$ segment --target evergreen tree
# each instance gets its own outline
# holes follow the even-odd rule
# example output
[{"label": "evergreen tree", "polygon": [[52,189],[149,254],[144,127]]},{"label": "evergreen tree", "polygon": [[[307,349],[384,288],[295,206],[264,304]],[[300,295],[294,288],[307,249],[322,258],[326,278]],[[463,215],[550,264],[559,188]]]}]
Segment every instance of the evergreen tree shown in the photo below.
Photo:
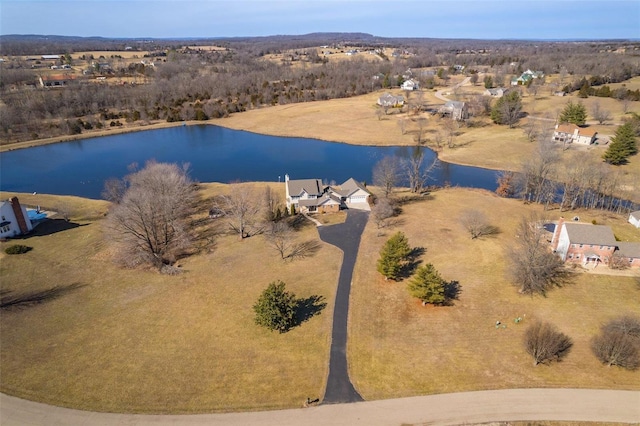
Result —
[{"label": "evergreen tree", "polygon": [[260,296],[253,308],[256,315],[255,320],[256,324],[269,328],[271,330],[276,330],[282,333],[286,332],[295,324],[296,308],[295,294],[285,291],[285,284],[281,281],[276,281],[270,283]]},{"label": "evergreen tree", "polygon": [[522,101],[520,95],[517,91],[512,91],[497,100],[492,109],[490,115],[492,120],[497,124],[506,124],[512,129],[519,119],[522,109]]},{"label": "evergreen tree", "polygon": [[429,303],[439,305],[444,303],[446,299],[445,292],[445,282],[441,277],[433,265],[429,263],[419,268],[413,278],[408,285],[409,291],[411,295],[419,299],[424,303]]},{"label": "evergreen tree", "polygon": [[411,252],[411,250],[406,237],[402,232],[397,232],[384,245],[380,253],[380,257],[377,263],[377,270],[387,279],[397,280],[404,264]]},{"label": "evergreen tree", "polygon": [[635,134],[633,126],[629,121],[623,125],[619,126],[616,131],[615,135],[612,139],[606,152],[604,153],[603,158],[608,164],[617,165],[625,164],[629,156],[637,154],[638,151]]},{"label": "evergreen tree", "polygon": [[573,101],[569,101],[561,113],[559,120],[562,123],[572,123],[582,127],[586,123],[587,113],[585,106],[581,102],[573,103]]}]

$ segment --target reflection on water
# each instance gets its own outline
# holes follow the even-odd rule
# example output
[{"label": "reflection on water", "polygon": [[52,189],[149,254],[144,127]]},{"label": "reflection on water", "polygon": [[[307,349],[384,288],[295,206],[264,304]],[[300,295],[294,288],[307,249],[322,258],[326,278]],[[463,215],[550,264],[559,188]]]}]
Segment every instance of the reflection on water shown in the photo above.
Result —
[{"label": "reflection on water", "polygon": [[[8,191],[49,193],[99,198],[105,180],[114,177],[121,177],[129,173],[127,167],[134,162],[141,166],[151,159],[162,162],[189,163],[192,178],[200,182],[277,181],[287,173],[294,179],[315,178],[341,182],[351,177],[370,184],[373,166],[382,158],[389,155],[396,155],[405,158],[415,153],[415,147],[380,147],[358,146],[300,138],[274,137],[208,125],[178,127],[123,134],[43,146],[7,152],[0,154],[0,189]],[[427,184],[474,187],[492,190],[496,188],[496,171],[444,163],[439,163]],[[425,148],[425,164],[429,165],[435,160],[435,153]]]}]

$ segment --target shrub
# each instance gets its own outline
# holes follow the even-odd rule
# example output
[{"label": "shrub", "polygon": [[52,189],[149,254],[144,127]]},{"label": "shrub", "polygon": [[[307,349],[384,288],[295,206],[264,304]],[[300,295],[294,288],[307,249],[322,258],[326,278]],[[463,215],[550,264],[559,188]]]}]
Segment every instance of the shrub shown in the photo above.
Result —
[{"label": "shrub", "polygon": [[526,351],[534,358],[534,365],[554,361],[558,361],[566,355],[572,346],[572,342],[570,338],[557,330],[555,326],[549,323],[543,322],[533,323],[526,331],[524,341]]},{"label": "shrub", "polygon": [[295,295],[285,290],[285,284],[281,281],[276,281],[269,284],[253,307],[255,314],[255,321],[257,325],[263,326],[271,330],[277,330],[280,334],[287,331],[295,324],[296,306],[296,302]]},{"label": "shrub", "polygon": [[623,316],[612,320],[606,324],[601,329],[601,334],[593,338],[591,342],[591,348],[594,354],[600,361],[609,366],[616,365],[629,370],[636,370],[640,365],[640,318],[629,316]]},{"label": "shrub", "polygon": [[28,246],[17,244],[9,246],[5,249],[5,253],[10,255],[21,254],[29,252],[33,248]]}]

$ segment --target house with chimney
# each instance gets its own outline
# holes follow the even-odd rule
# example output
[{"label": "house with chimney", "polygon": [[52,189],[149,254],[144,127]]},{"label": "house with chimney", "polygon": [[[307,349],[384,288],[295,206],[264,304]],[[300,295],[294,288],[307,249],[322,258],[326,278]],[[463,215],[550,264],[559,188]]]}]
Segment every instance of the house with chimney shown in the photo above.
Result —
[{"label": "house with chimney", "polygon": [[576,143],[586,145],[590,145],[595,142],[597,132],[593,130],[581,128],[572,123],[564,123],[562,124],[556,125],[552,138],[553,141],[560,142],[564,144],[571,143]]},{"label": "house with chimney", "polygon": [[334,187],[323,184],[322,180],[318,179],[302,179],[296,180],[290,179],[287,173],[285,179],[286,203],[288,210],[293,206],[294,210],[306,213],[324,213],[337,212],[343,209],[351,208],[356,209],[369,210],[369,206],[368,202],[370,194],[363,185],[351,178],[338,187]]},{"label": "house with chimney", "polygon": [[33,225],[30,219],[26,208],[21,205],[17,197],[13,197],[8,200],[0,202],[0,238],[8,238],[26,234],[33,229]]},{"label": "house with chimney", "polygon": [[586,267],[595,267],[601,264],[610,265],[615,255],[619,258],[621,263],[630,267],[640,267],[640,242],[621,242],[617,241],[612,230],[609,226],[574,222],[565,222],[562,217],[555,227],[552,240],[552,247],[555,253],[565,262],[579,264]]}]

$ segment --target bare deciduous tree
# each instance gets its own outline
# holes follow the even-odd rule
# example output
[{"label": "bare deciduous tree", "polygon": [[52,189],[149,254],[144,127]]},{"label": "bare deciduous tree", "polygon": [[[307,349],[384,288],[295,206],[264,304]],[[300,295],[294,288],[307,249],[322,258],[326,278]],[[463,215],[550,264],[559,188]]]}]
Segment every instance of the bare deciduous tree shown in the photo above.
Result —
[{"label": "bare deciduous tree", "polygon": [[294,243],[293,238],[294,232],[286,221],[282,221],[271,223],[271,228],[267,236],[269,243],[280,255],[283,260],[287,258],[290,250]]},{"label": "bare deciduous tree", "polygon": [[447,144],[448,148],[452,148],[455,146],[454,139],[457,134],[459,128],[459,124],[457,120],[451,119],[447,119],[443,121],[443,126],[446,136]]},{"label": "bare deciduous tree", "polygon": [[394,213],[394,208],[391,202],[388,198],[378,198],[372,208],[372,216],[378,228],[379,229],[385,227],[389,218],[393,217]]},{"label": "bare deciduous tree", "polygon": [[224,211],[228,224],[232,231],[238,234],[241,240],[262,232],[264,228],[264,206],[262,200],[255,188],[250,185],[238,183],[230,184],[230,193],[219,197],[214,203],[214,207]]},{"label": "bare deciduous tree", "polygon": [[545,294],[551,288],[565,284],[571,276],[568,270],[564,268],[563,262],[558,256],[551,252],[543,233],[543,229],[540,225],[541,221],[534,217],[529,219],[523,218],[518,227],[514,244],[509,250],[510,274],[514,284],[520,287],[520,292],[526,294]]},{"label": "bare deciduous tree", "polygon": [[400,162],[398,158],[394,156],[388,156],[383,158],[374,166],[373,173],[373,181],[374,185],[381,187],[385,198],[388,198],[397,184],[399,179],[400,166]]},{"label": "bare deciduous tree", "polygon": [[105,181],[104,188],[101,195],[105,200],[118,204],[122,199],[126,191],[127,187],[125,179],[112,178]]},{"label": "bare deciduous tree", "polygon": [[409,187],[412,193],[421,193],[425,186],[431,171],[437,167],[438,161],[436,156],[432,163],[427,167],[424,166],[424,151],[422,147],[418,146],[412,148],[410,155],[401,161],[402,168],[408,181]]},{"label": "bare deciduous tree", "polygon": [[552,201],[555,194],[555,185],[554,181],[555,171],[555,166],[558,161],[558,157],[552,142],[541,137],[534,152],[523,164],[521,172],[519,175],[521,193],[522,197],[525,201],[538,203],[546,205]]},{"label": "bare deciduous tree", "polygon": [[404,118],[402,118],[397,121],[397,124],[400,129],[402,135],[405,135],[406,133],[407,120]]},{"label": "bare deciduous tree", "polygon": [[524,339],[525,349],[534,359],[534,365],[548,362],[561,360],[568,352],[572,346],[572,340],[566,335],[557,330],[552,324],[544,322],[537,322],[532,325],[526,330]]},{"label": "bare deciduous tree", "polygon": [[498,227],[490,224],[488,219],[484,213],[475,209],[471,209],[463,212],[460,218],[460,222],[470,234],[472,239],[476,239],[483,236],[494,235],[500,232],[499,231]]},{"label": "bare deciduous tree", "polygon": [[194,213],[195,188],[187,175],[187,167],[181,168],[175,164],[157,163],[148,163],[145,168],[128,176],[129,186],[119,203],[113,206],[107,218],[107,222],[112,232],[110,233],[120,246],[119,257],[126,266],[135,266],[141,264],[150,264],[160,268],[174,263],[178,256],[190,247],[192,240],[190,234],[190,216]]},{"label": "bare deciduous tree", "polygon": [[636,370],[640,365],[640,318],[629,315],[625,315],[614,319],[604,325],[601,329],[601,334],[592,338],[591,347],[593,352],[599,360],[609,366],[617,365],[630,370]]},{"label": "bare deciduous tree", "polygon": [[592,105],[591,112],[592,117],[601,125],[610,120],[611,118],[611,112],[608,110],[602,108],[599,101],[595,101]]}]

